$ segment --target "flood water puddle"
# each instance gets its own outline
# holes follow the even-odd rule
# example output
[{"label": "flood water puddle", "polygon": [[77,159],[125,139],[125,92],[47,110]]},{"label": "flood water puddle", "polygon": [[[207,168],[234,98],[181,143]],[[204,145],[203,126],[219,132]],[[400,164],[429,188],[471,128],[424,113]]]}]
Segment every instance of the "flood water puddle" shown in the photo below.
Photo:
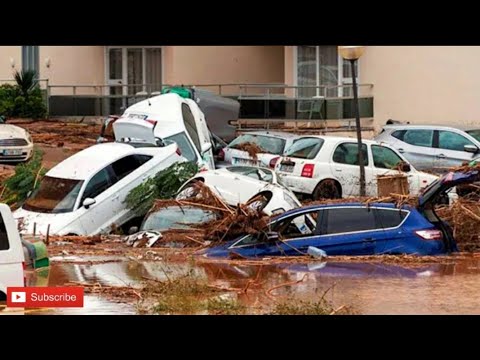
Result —
[{"label": "flood water puddle", "polygon": [[[168,263],[161,261],[134,261],[126,259],[114,262],[95,263],[56,262],[52,264],[47,282],[49,286],[60,286],[67,283],[87,283],[102,286],[117,286],[140,287],[145,279],[167,280],[188,273],[207,279],[209,284],[223,288],[248,289],[237,297],[249,310],[245,313],[255,313],[254,306],[260,302],[273,302],[277,299],[316,301],[326,293],[326,298],[337,306],[345,305],[353,307],[358,314],[480,314],[480,303],[477,299],[477,295],[480,291],[480,259],[472,257],[452,260],[445,263],[419,264],[391,264],[376,262],[359,262],[313,261],[306,263],[279,263],[267,265],[223,262],[198,262]],[[39,314],[136,314],[135,302],[113,301],[96,294],[86,294],[84,309],[53,309],[38,311]],[[273,296],[267,297],[264,294],[273,288],[276,290],[268,292]]]}]

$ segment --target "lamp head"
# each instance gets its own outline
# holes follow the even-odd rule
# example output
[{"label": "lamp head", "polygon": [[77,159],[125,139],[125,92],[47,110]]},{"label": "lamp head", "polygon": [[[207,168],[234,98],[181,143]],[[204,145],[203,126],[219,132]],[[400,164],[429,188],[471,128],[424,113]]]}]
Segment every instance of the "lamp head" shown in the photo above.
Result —
[{"label": "lamp head", "polygon": [[350,60],[356,60],[360,58],[363,55],[365,48],[364,46],[338,46],[338,50],[343,59]]}]

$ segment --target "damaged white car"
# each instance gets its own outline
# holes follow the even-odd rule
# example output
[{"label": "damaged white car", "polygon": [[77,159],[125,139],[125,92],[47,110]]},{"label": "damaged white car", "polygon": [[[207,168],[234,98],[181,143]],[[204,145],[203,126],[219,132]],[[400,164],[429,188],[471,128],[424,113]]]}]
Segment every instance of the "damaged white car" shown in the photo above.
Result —
[{"label": "damaged white car", "polygon": [[197,195],[198,188],[195,184],[199,181],[203,183],[223,199],[228,205],[235,206],[242,203],[247,203],[252,199],[257,198],[257,202],[250,204],[260,209],[268,215],[275,215],[301,206],[301,203],[293,193],[279,183],[275,172],[267,168],[261,168],[246,166],[233,166],[210,171],[202,172],[199,173],[189,180],[180,188],[176,199],[181,200],[191,198]]},{"label": "damaged white car", "polygon": [[186,159],[180,155],[177,144],[153,137],[153,124],[140,120],[119,121],[113,123],[117,142],[94,145],[68,158],[51,169],[42,180],[40,186],[29,197],[20,209],[13,214],[17,220],[23,219],[24,226],[22,233],[69,235],[92,235],[111,232],[113,226],[122,226],[136,216],[123,202],[130,191],[149,177],[177,162],[182,162]]}]

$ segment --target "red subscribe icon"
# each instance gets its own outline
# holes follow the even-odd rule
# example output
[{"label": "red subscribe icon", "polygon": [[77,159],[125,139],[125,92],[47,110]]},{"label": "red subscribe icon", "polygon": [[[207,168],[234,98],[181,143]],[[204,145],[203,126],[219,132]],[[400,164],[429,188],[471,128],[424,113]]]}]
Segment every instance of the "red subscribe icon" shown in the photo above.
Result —
[{"label": "red subscribe icon", "polygon": [[9,287],[7,290],[7,306],[10,307],[34,308],[49,307],[83,307],[84,301],[84,289],[81,287]]}]

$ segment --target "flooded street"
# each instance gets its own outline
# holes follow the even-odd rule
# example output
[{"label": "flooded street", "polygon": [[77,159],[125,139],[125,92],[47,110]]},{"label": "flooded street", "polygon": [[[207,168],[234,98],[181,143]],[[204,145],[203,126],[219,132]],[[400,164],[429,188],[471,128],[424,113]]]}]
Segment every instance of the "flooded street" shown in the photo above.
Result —
[{"label": "flooded street", "polygon": [[[239,302],[247,307],[246,314],[260,313],[260,307],[271,306],[277,301],[318,301],[323,295],[337,307],[345,305],[353,308],[358,314],[480,314],[480,303],[477,298],[480,288],[480,259],[473,256],[447,259],[439,263],[424,264],[420,263],[399,264],[374,262],[337,262],[332,259],[327,262],[316,261],[296,263],[289,262],[266,265],[224,261],[187,261],[183,262],[141,261],[96,256],[88,258],[82,257],[76,262],[75,257],[55,258],[47,280],[49,286],[57,286],[69,283],[86,283],[101,287],[127,287],[140,288],[145,279],[167,280],[190,273],[207,280],[212,286],[223,289],[236,289]],[[115,298],[86,292],[84,309],[52,309],[29,312],[33,314],[136,314],[139,300],[131,297],[127,299]]]}]

